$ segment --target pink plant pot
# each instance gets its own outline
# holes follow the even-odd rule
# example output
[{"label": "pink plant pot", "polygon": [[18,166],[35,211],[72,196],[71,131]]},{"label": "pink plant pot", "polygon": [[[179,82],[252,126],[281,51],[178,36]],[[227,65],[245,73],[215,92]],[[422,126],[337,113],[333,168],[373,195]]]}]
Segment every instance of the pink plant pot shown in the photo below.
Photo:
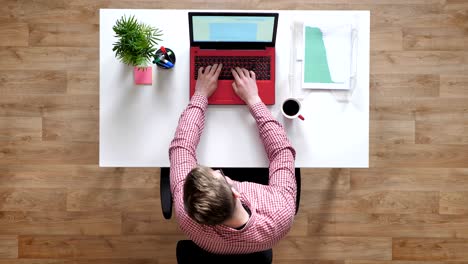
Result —
[{"label": "pink plant pot", "polygon": [[135,84],[140,85],[151,85],[152,83],[152,67],[150,66],[146,67],[134,67],[134,80]]}]

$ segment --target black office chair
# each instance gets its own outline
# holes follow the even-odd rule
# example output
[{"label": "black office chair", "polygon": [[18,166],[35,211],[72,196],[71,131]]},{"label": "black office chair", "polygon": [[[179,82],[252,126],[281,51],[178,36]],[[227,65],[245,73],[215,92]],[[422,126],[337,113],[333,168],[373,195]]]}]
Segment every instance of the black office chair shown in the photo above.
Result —
[{"label": "black office chair", "polygon": [[[177,260],[179,264],[192,263],[220,263],[224,264],[233,263],[262,263],[272,263],[272,249],[248,254],[230,255],[222,255],[209,253],[199,247],[192,240],[183,240],[178,241],[176,250]],[[265,185],[268,185],[269,179],[269,172],[268,168],[221,168],[225,174],[234,180],[242,182],[243,181],[249,181]],[[172,215],[172,197],[170,189],[170,168],[161,168],[160,179],[160,189],[161,203],[164,219],[170,219]],[[295,168],[295,174],[297,186],[296,203],[296,215],[298,211],[300,202],[301,184],[301,173],[299,168]],[[255,178],[251,177],[255,174]]]}]

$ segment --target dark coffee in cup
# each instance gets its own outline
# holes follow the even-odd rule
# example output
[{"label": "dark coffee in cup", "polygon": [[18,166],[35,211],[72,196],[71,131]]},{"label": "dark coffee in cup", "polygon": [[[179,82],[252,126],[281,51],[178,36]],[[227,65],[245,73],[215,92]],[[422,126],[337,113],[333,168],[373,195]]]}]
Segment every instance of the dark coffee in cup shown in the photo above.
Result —
[{"label": "dark coffee in cup", "polygon": [[283,110],[283,112],[287,115],[292,117],[293,116],[297,115],[300,109],[300,105],[299,104],[296,100],[289,99],[285,101],[282,106]]}]

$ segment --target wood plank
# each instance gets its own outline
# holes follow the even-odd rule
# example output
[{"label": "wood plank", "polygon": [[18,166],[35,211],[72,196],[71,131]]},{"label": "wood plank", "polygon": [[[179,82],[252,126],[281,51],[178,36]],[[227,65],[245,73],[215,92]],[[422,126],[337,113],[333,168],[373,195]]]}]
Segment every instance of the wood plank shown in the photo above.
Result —
[{"label": "wood plank", "polygon": [[468,238],[468,215],[455,216],[451,215],[425,214],[364,214],[360,213],[346,214],[317,214],[313,213],[309,215],[308,224],[309,222],[308,236],[340,236],[363,237],[408,237],[421,238],[425,237],[430,238],[438,237],[455,238]]},{"label": "wood plank", "polygon": [[97,164],[99,159],[99,145],[97,142],[93,143],[85,142],[64,142],[38,141],[22,142],[24,141],[6,142],[0,141],[0,165],[15,164],[22,164],[26,163],[31,164]]},{"label": "wood plank", "polygon": [[412,98],[419,97],[439,97],[439,87],[441,83],[439,75],[421,74],[370,74],[370,90],[373,95],[371,96],[386,97],[408,97]]},{"label": "wood plank", "polygon": [[441,192],[440,195],[440,209],[439,209],[441,214],[468,214],[468,192],[466,191],[460,191],[458,192]]},{"label": "wood plank", "polygon": [[24,188],[20,189],[0,188],[0,211],[24,211],[65,210],[66,202],[66,190],[62,189],[30,189]]},{"label": "wood plank", "polygon": [[92,94],[96,95],[99,94],[99,73],[90,71],[67,71],[67,94]]},{"label": "wood plank", "polygon": [[303,210],[302,211],[300,207],[298,212],[295,216],[293,225],[291,229],[287,235],[290,236],[296,236],[294,237],[303,236],[307,236],[307,231],[309,223],[308,222],[308,215],[306,211]]},{"label": "wood plank", "polygon": [[403,28],[403,46],[405,50],[442,50],[446,51],[451,50],[466,50],[468,47],[468,31],[462,28],[446,27],[442,28],[434,27],[426,28]]},{"label": "wood plank", "polygon": [[[345,264],[345,261],[341,260],[294,260],[294,263],[297,264]],[[275,255],[274,258],[275,259],[274,262],[276,264],[290,264],[291,262],[291,260],[276,260]],[[0,263],[1,264],[1,261]]]},{"label": "wood plank", "polygon": [[422,167],[433,168],[439,167],[448,168],[463,168],[468,167],[468,154],[466,145],[450,145],[408,144],[375,144],[370,146],[370,161],[371,167],[415,167],[424,168]]},{"label": "wood plank", "polygon": [[370,60],[374,62],[371,65],[371,72],[374,74],[464,74],[468,65],[468,52],[464,51],[370,51]]},{"label": "wood plank", "polygon": [[406,97],[387,97],[379,96],[375,94],[371,93],[370,104],[370,120],[392,120],[411,121],[415,120],[415,112],[414,99]]},{"label": "wood plank", "polygon": [[439,205],[439,197],[438,192],[416,192],[394,191],[350,191],[331,190],[327,191],[302,191],[301,197],[301,201],[305,201],[301,205],[301,209],[309,213],[384,213],[405,214],[416,213],[414,214],[431,213],[437,213]]},{"label": "wood plank", "polygon": [[5,166],[0,166],[0,186],[7,188],[29,188],[27,189],[36,188],[67,188],[74,185],[70,180],[70,175],[74,173],[74,166],[68,165],[31,165],[21,164],[15,165],[9,164]]},{"label": "wood plank", "polygon": [[28,41],[29,35],[28,24],[24,23],[0,23],[0,36],[3,36],[0,39],[0,46],[28,46]]},{"label": "wood plank", "polygon": [[348,260],[344,263],[347,264],[466,264],[466,262],[448,261],[403,261],[399,260],[389,261],[382,261],[362,260]]},{"label": "wood plank", "polygon": [[5,212],[0,212],[0,234],[17,235],[117,235],[121,234],[121,214],[117,212],[64,212],[52,211],[30,212],[14,212],[9,211]]},{"label": "wood plank", "polygon": [[466,1],[462,0],[445,0],[444,9],[444,11],[461,11],[468,10],[468,4]]},{"label": "wood plank", "polygon": [[4,235],[0,236],[0,258],[9,258],[13,259],[18,257],[18,240],[17,236],[2,236]]},{"label": "wood plank", "polygon": [[69,23],[65,24],[61,23],[57,23],[53,24],[49,23],[43,24],[42,22],[37,24],[30,24],[29,39],[29,46],[66,47],[95,47],[99,46],[99,25],[95,24],[89,24]]},{"label": "wood plank", "polygon": [[371,120],[405,120],[428,121],[468,121],[468,112],[466,108],[468,104],[468,98],[447,98],[425,97],[416,98],[406,97],[382,97],[375,94],[371,95],[370,104],[370,116]]},{"label": "wood plank", "polygon": [[23,13],[21,8],[19,5],[18,1],[12,0],[4,0],[0,6],[0,23],[15,23],[20,22],[19,18],[21,13]]},{"label": "wood plank", "polygon": [[398,260],[439,260],[462,261],[467,261],[468,259],[468,239],[456,239],[454,238],[450,239],[428,238],[421,239],[413,238],[395,238],[393,241],[393,259]]},{"label": "wood plank", "polygon": [[[402,0],[381,0],[377,1],[371,0],[351,1],[347,0],[317,0],[310,2],[304,2],[296,0],[291,1],[283,0],[279,0],[272,2],[266,2],[265,6],[272,9],[279,8],[288,9],[283,6],[290,6],[295,5],[295,9],[302,8],[306,10],[309,9],[313,9],[318,5],[328,4],[329,5],[335,5],[341,7],[348,7],[354,9],[366,9],[362,6],[367,6],[367,9],[380,6],[389,6],[390,4],[393,6],[418,6],[422,7],[437,4],[441,3],[437,0],[413,0],[409,3]],[[209,0],[204,2],[210,2]]]},{"label": "wood plank", "polygon": [[15,21],[21,21],[31,23],[99,23],[99,8],[129,8],[129,3],[133,3],[132,8],[149,8],[186,9],[190,8],[199,9],[306,9],[325,10],[348,9],[371,9],[375,17],[380,19],[374,22],[376,26],[395,25],[402,25],[425,26],[440,23],[447,25],[457,25],[453,19],[446,21],[439,15],[440,5],[440,0],[414,0],[409,3],[403,0],[393,1],[389,0],[379,1],[368,0],[356,2],[345,0],[321,1],[306,2],[302,1],[282,1],[264,2],[261,6],[256,2],[241,0],[233,2],[222,2],[214,0],[206,0],[194,3],[189,1],[171,2],[159,0],[142,0],[135,2],[122,0],[118,1],[100,1],[84,0],[69,2],[65,0],[57,0],[52,2],[44,0],[35,1],[27,4],[21,1],[5,0],[9,4],[3,6],[0,18],[0,22]]},{"label": "wood plank", "polygon": [[382,27],[395,26],[406,27],[409,25],[413,28],[444,27],[452,27],[463,28],[468,26],[468,16],[466,4],[461,1],[461,3],[450,3],[450,0],[449,1],[429,2],[424,5],[418,5],[411,2],[407,2],[407,5],[396,5],[389,3],[386,5],[378,5],[376,4],[364,6],[358,5],[365,10],[370,9],[372,14],[371,27]]},{"label": "wood plank", "polygon": [[435,2],[419,5],[408,2],[406,5],[394,5],[391,3],[384,5],[362,6],[363,10],[371,9],[372,18],[371,23],[371,28],[390,27],[405,27],[409,25],[414,28],[425,28],[435,26],[451,26],[458,25],[458,23],[452,19],[448,19],[448,15],[441,12],[442,8],[439,2]]},{"label": "wood plank", "polygon": [[466,106],[468,105],[468,98],[420,98],[414,100],[415,118],[416,121],[433,121],[438,122],[443,121],[447,122],[450,121],[468,121],[468,110]]},{"label": "wood plank", "polygon": [[464,97],[468,97],[468,77],[465,75],[441,75],[440,78],[440,96],[443,97],[452,97],[457,98]]},{"label": "wood plank", "polygon": [[75,188],[107,188],[114,189],[118,188],[122,189],[124,188],[155,189],[159,190],[160,170],[159,168],[101,168],[96,165],[80,165],[76,167],[76,173],[72,175],[71,182]]},{"label": "wood plank", "polygon": [[35,258],[39,259],[46,258],[56,258],[93,259],[121,259],[144,258],[167,258],[172,259],[175,253],[176,241],[182,237],[179,236],[19,236],[19,258]]},{"label": "wood plank", "polygon": [[0,117],[0,141],[21,140],[29,141],[32,140],[42,140],[42,119],[39,117]]},{"label": "wood plank", "polygon": [[338,260],[353,259],[390,260],[392,256],[391,242],[391,238],[379,238],[375,237],[371,238],[347,237],[288,237],[281,240],[278,245],[273,248],[275,256],[275,260],[290,260],[292,264],[297,260]]},{"label": "wood plank", "polygon": [[69,190],[67,198],[67,211],[98,211],[102,210],[113,211],[126,211],[131,212],[148,211],[152,211],[156,208],[160,209],[159,189],[145,189],[141,188],[127,189],[106,189],[94,188],[92,189],[75,189]]},{"label": "wood plank", "polygon": [[79,165],[77,168],[76,174],[73,175],[72,180],[73,185],[77,188],[122,188],[138,188],[159,189],[160,172],[160,168],[101,168],[95,165],[83,166]]},{"label": "wood plank", "polygon": [[416,143],[421,144],[468,144],[468,120],[463,122],[425,121],[420,121],[416,122]]},{"label": "wood plank", "polygon": [[66,117],[50,117],[52,118],[47,117],[43,118],[43,135],[42,139],[45,141],[69,141],[92,142],[99,142],[99,116],[89,116],[91,117],[86,117],[70,119]]},{"label": "wood plank", "polygon": [[66,92],[66,87],[67,83],[66,74],[64,71],[32,70],[0,70],[0,93],[5,94],[62,94]]},{"label": "wood plank", "polygon": [[99,98],[94,95],[15,95],[11,95],[2,95],[0,98],[0,116],[50,117],[66,117],[72,119],[78,117],[99,116]]},{"label": "wood plank", "polygon": [[351,187],[352,190],[363,190],[412,191],[463,191],[468,189],[468,168],[370,168],[368,169],[352,169],[350,173]]},{"label": "wood plank", "polygon": [[370,50],[403,50],[403,36],[401,27],[374,27],[370,35]]},{"label": "wood plank", "polygon": [[29,47],[25,48],[21,47],[0,47],[0,56],[3,60],[0,60],[0,70],[42,70],[44,69],[57,71],[62,70],[93,70],[98,71],[99,67],[99,50],[95,47],[82,47],[78,48],[74,47]]},{"label": "wood plank", "polygon": [[172,262],[160,262],[156,259],[78,259],[80,260],[72,259],[0,259],[0,264],[145,264],[174,263]]},{"label": "wood plank", "polygon": [[63,0],[51,1],[42,0],[30,2],[24,1],[4,0],[5,3],[1,6],[0,12],[1,10],[0,22],[18,21],[30,23],[51,23],[52,21],[60,23],[68,23],[94,20],[98,21],[98,12],[91,8],[88,10],[84,7],[80,9],[76,8],[73,8],[73,4]]},{"label": "wood plank", "polygon": [[122,233],[125,235],[183,235],[182,231],[180,231],[174,215],[171,219],[164,219],[162,213],[156,209],[152,212],[127,212],[123,214],[122,219]]},{"label": "wood plank", "polygon": [[112,189],[119,188],[145,188],[154,189],[159,188],[160,168],[101,168],[97,165],[51,165],[39,164],[35,165],[27,164],[28,165],[21,164],[15,165],[9,164],[6,166],[0,166],[0,186],[7,188],[67,188],[71,187],[76,188],[108,188]]},{"label": "wood plank", "polygon": [[341,190],[349,190],[349,169],[301,169],[301,178],[302,190],[326,190],[330,189]]},{"label": "wood plank", "polygon": [[443,16],[444,14],[443,20],[446,21],[443,25],[449,25],[461,28],[465,28],[468,27],[468,10],[467,3],[462,1],[458,1],[446,0],[445,3],[443,11]]},{"label": "wood plank", "polygon": [[415,121],[396,121],[391,120],[387,121],[379,120],[375,120],[370,123],[370,143],[382,143],[405,144],[415,144]]}]

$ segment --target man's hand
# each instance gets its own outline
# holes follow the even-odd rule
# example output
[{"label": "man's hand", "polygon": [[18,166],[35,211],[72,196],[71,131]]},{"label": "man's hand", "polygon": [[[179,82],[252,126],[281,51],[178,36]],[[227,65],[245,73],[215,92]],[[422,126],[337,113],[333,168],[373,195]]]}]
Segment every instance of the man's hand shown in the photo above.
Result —
[{"label": "man's hand", "polygon": [[237,68],[231,70],[234,77],[234,81],[232,85],[235,92],[243,101],[249,105],[251,105],[262,101],[258,95],[258,90],[256,82],[256,77],[254,71],[249,71],[244,68],[235,67]]},{"label": "man's hand", "polygon": [[217,84],[218,78],[222,68],[222,64],[215,64],[212,66],[210,65],[205,68],[201,67],[199,68],[198,73],[198,77],[195,88],[195,91],[202,95],[207,96],[205,97],[210,97],[216,89],[217,88]]}]

